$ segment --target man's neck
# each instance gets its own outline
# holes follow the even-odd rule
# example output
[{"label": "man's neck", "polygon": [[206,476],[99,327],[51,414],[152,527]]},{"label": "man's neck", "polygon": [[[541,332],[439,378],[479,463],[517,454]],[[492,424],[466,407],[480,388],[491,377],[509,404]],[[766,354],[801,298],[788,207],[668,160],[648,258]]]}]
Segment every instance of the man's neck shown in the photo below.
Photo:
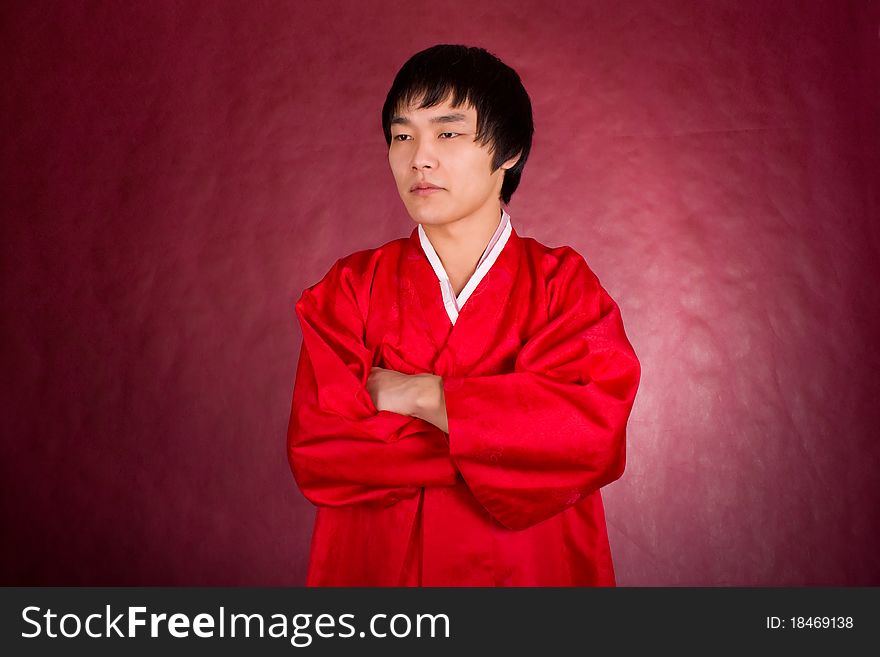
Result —
[{"label": "man's neck", "polygon": [[422,228],[430,241],[454,287],[461,287],[475,271],[478,262],[498,227],[502,217],[500,202],[489,204],[468,217],[447,224],[437,225],[422,224]]}]

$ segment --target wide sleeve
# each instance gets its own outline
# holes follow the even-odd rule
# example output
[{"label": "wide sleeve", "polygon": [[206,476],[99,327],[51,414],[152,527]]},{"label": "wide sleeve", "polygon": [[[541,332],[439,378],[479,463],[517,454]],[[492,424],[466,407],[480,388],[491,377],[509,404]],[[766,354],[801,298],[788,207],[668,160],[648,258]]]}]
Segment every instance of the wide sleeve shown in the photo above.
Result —
[{"label": "wide sleeve", "polygon": [[443,388],[448,420],[448,435],[451,457],[475,497],[497,521],[511,529],[523,529],[551,517],[622,475],[625,467],[626,424],[632,408],[640,377],[640,364],[626,336],[618,306],[601,285],[580,254],[572,250],[548,286],[548,322],[522,346],[511,373],[482,376],[445,376]]},{"label": "wide sleeve", "polygon": [[295,308],[303,336],[295,380],[287,440],[289,464],[297,484],[307,499],[317,506],[337,506],[360,503],[387,505],[417,494],[421,486],[454,486],[458,474],[451,460],[445,434],[435,426],[421,419],[377,409],[365,387],[372,363],[372,353],[364,344],[364,305],[369,302],[369,283],[363,284],[357,268],[338,261],[320,282],[304,291]]}]

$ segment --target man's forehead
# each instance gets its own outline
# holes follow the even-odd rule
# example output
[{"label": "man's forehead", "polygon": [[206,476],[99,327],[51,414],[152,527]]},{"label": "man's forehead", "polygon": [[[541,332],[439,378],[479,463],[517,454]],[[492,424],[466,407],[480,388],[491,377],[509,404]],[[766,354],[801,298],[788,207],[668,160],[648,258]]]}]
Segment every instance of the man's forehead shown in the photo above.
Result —
[{"label": "man's forehead", "polygon": [[411,118],[415,115],[421,117],[432,118],[442,116],[449,118],[460,118],[464,120],[472,119],[476,117],[476,111],[474,107],[467,103],[463,103],[458,106],[453,106],[450,99],[448,99],[430,107],[420,108],[421,99],[416,99],[408,105],[403,107],[399,107],[394,113],[394,118]]}]

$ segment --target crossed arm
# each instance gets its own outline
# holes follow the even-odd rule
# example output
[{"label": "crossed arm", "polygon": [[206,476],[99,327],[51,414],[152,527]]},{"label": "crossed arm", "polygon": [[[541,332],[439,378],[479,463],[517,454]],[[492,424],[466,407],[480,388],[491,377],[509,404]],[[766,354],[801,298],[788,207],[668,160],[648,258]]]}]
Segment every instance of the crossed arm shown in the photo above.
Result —
[{"label": "crossed arm", "polygon": [[522,345],[511,371],[494,375],[438,376],[428,373],[410,375],[372,366],[373,352],[363,344],[362,306],[368,302],[368,286],[357,284],[353,270],[337,265],[321,283],[305,292],[296,309],[304,333],[288,433],[288,453],[294,476],[307,499],[322,507],[364,503],[391,505],[428,487],[452,486],[463,480],[475,497],[499,523],[511,529],[522,529],[555,515],[620,476],[625,466],[625,430],[640,378],[640,365],[625,335],[619,309],[582,260],[569,258],[551,288],[547,323]]},{"label": "crossed arm", "polygon": [[367,380],[366,388],[377,410],[384,410],[423,419],[448,434],[448,421],[443,390],[443,381],[441,377],[431,374],[408,375],[392,370],[373,366]]}]

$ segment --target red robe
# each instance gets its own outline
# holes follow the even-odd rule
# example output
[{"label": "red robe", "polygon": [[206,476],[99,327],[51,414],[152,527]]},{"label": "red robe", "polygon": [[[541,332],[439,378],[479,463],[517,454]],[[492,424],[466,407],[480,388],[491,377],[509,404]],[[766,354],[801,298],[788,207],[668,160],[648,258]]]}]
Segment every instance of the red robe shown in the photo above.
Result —
[{"label": "red robe", "polygon": [[[625,466],[625,432],[640,377],[640,364],[625,334],[619,310],[581,255],[568,246],[551,248],[512,232],[500,255],[463,307],[454,326],[445,310],[438,279],[420,245],[416,227],[410,236],[339,259],[319,283],[305,290],[295,308],[304,335],[295,381],[288,437],[288,455],[293,475],[304,496],[317,506],[306,585],[311,586],[615,586],[615,579],[599,488],[621,477]],[[365,387],[372,365],[410,374],[431,373],[442,377],[449,434],[421,419],[376,409]]]}]

